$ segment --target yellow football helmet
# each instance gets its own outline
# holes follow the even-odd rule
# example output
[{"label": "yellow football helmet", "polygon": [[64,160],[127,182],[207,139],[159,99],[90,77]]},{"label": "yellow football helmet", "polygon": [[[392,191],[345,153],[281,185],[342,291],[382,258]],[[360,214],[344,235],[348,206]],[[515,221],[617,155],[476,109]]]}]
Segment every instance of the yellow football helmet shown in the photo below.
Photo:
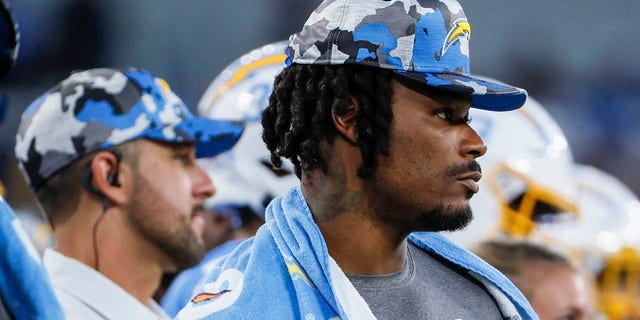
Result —
[{"label": "yellow football helmet", "polygon": [[605,172],[594,167],[583,165],[575,165],[573,174],[578,192],[577,197],[582,215],[574,221],[550,226],[547,231],[578,254],[582,266],[595,275],[595,281],[597,308],[612,320],[640,319],[640,202],[634,193],[618,179]]},{"label": "yellow football helmet", "polygon": [[299,182],[294,173],[292,164],[284,161],[282,169],[276,169],[271,166],[270,155],[262,139],[261,113],[267,105],[273,86],[275,77],[285,66],[285,49],[288,41],[281,41],[260,47],[240,57],[230,64],[213,80],[200,100],[198,107],[199,115],[215,119],[236,120],[246,122],[244,133],[233,149],[212,159],[205,159],[200,162],[208,172],[217,188],[217,194],[205,202],[205,206],[209,208],[224,206],[246,206],[252,208],[255,213],[264,217],[264,209],[269,200],[283,194]]}]

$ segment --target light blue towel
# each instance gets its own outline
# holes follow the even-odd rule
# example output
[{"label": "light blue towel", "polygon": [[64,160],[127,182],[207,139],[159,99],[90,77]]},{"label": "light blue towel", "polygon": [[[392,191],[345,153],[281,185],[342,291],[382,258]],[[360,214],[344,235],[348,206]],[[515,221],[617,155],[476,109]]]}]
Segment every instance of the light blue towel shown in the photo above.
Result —
[{"label": "light blue towel", "polygon": [[52,289],[41,262],[39,254],[24,231],[10,206],[0,196],[0,293],[5,306],[15,319],[64,319],[64,315]]},{"label": "light blue towel", "polygon": [[[219,267],[213,270],[204,286],[178,314],[176,319],[316,319],[375,319],[367,305],[329,254],[323,237],[315,222],[299,188],[295,188],[283,197],[274,199],[266,210],[266,223],[253,239],[243,242],[221,262]],[[528,302],[509,280],[474,255],[455,245],[438,233],[415,233],[410,236],[409,240],[424,249],[441,256],[460,266],[482,282],[495,298],[506,319],[537,319]]]},{"label": "light blue towel", "polygon": [[186,305],[193,296],[194,292],[203,283],[204,279],[220,258],[232,251],[242,241],[238,240],[230,240],[208,252],[202,261],[195,266],[180,272],[171,283],[161,301],[161,306],[170,317],[175,317],[182,307]]}]

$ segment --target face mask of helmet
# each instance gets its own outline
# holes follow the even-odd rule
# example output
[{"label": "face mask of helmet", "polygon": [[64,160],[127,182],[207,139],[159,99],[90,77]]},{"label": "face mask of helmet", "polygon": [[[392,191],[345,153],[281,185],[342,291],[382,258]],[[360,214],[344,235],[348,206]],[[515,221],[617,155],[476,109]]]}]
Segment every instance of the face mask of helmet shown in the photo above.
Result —
[{"label": "face mask of helmet", "polygon": [[577,213],[577,209],[574,203],[564,197],[560,196],[531,177],[510,167],[504,162],[493,167],[491,171],[486,173],[484,179],[488,180],[485,184],[499,204],[500,219],[498,231],[508,236],[525,238],[530,236],[538,227],[543,228],[546,223],[559,223],[574,216],[566,213]]}]

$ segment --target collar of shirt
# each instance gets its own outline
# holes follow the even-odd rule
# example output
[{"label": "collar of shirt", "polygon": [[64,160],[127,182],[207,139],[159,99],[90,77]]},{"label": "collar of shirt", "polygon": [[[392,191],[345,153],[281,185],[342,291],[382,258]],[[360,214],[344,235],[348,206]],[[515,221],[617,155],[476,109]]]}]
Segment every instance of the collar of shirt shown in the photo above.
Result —
[{"label": "collar of shirt", "polygon": [[119,286],[98,272],[77,260],[67,257],[52,249],[46,249],[43,258],[43,263],[58,299],[68,317],[73,318],[92,319],[170,319],[157,303],[151,299],[147,305],[141,303]]}]

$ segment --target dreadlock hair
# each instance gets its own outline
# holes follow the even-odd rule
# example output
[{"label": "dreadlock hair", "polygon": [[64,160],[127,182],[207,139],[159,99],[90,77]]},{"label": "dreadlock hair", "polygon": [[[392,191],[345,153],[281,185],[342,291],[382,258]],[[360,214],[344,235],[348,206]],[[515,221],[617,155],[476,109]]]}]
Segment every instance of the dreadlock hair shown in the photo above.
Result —
[{"label": "dreadlock hair", "polygon": [[375,170],[377,154],[389,155],[389,132],[393,116],[391,109],[392,87],[391,88],[392,71],[373,67],[352,65],[310,65],[294,64],[283,70],[276,78],[273,91],[269,99],[269,106],[262,112],[263,140],[271,153],[271,161],[276,168],[280,168],[282,164],[282,157],[289,159],[294,166],[296,175],[301,178],[301,169],[309,170],[319,166],[324,170],[327,164],[319,149],[319,143],[323,140],[332,143],[337,133],[332,121],[332,114],[345,115],[351,102],[349,98],[354,98],[361,106],[356,118],[356,143],[360,150],[363,163],[358,166],[357,175],[364,179],[370,177]]}]

